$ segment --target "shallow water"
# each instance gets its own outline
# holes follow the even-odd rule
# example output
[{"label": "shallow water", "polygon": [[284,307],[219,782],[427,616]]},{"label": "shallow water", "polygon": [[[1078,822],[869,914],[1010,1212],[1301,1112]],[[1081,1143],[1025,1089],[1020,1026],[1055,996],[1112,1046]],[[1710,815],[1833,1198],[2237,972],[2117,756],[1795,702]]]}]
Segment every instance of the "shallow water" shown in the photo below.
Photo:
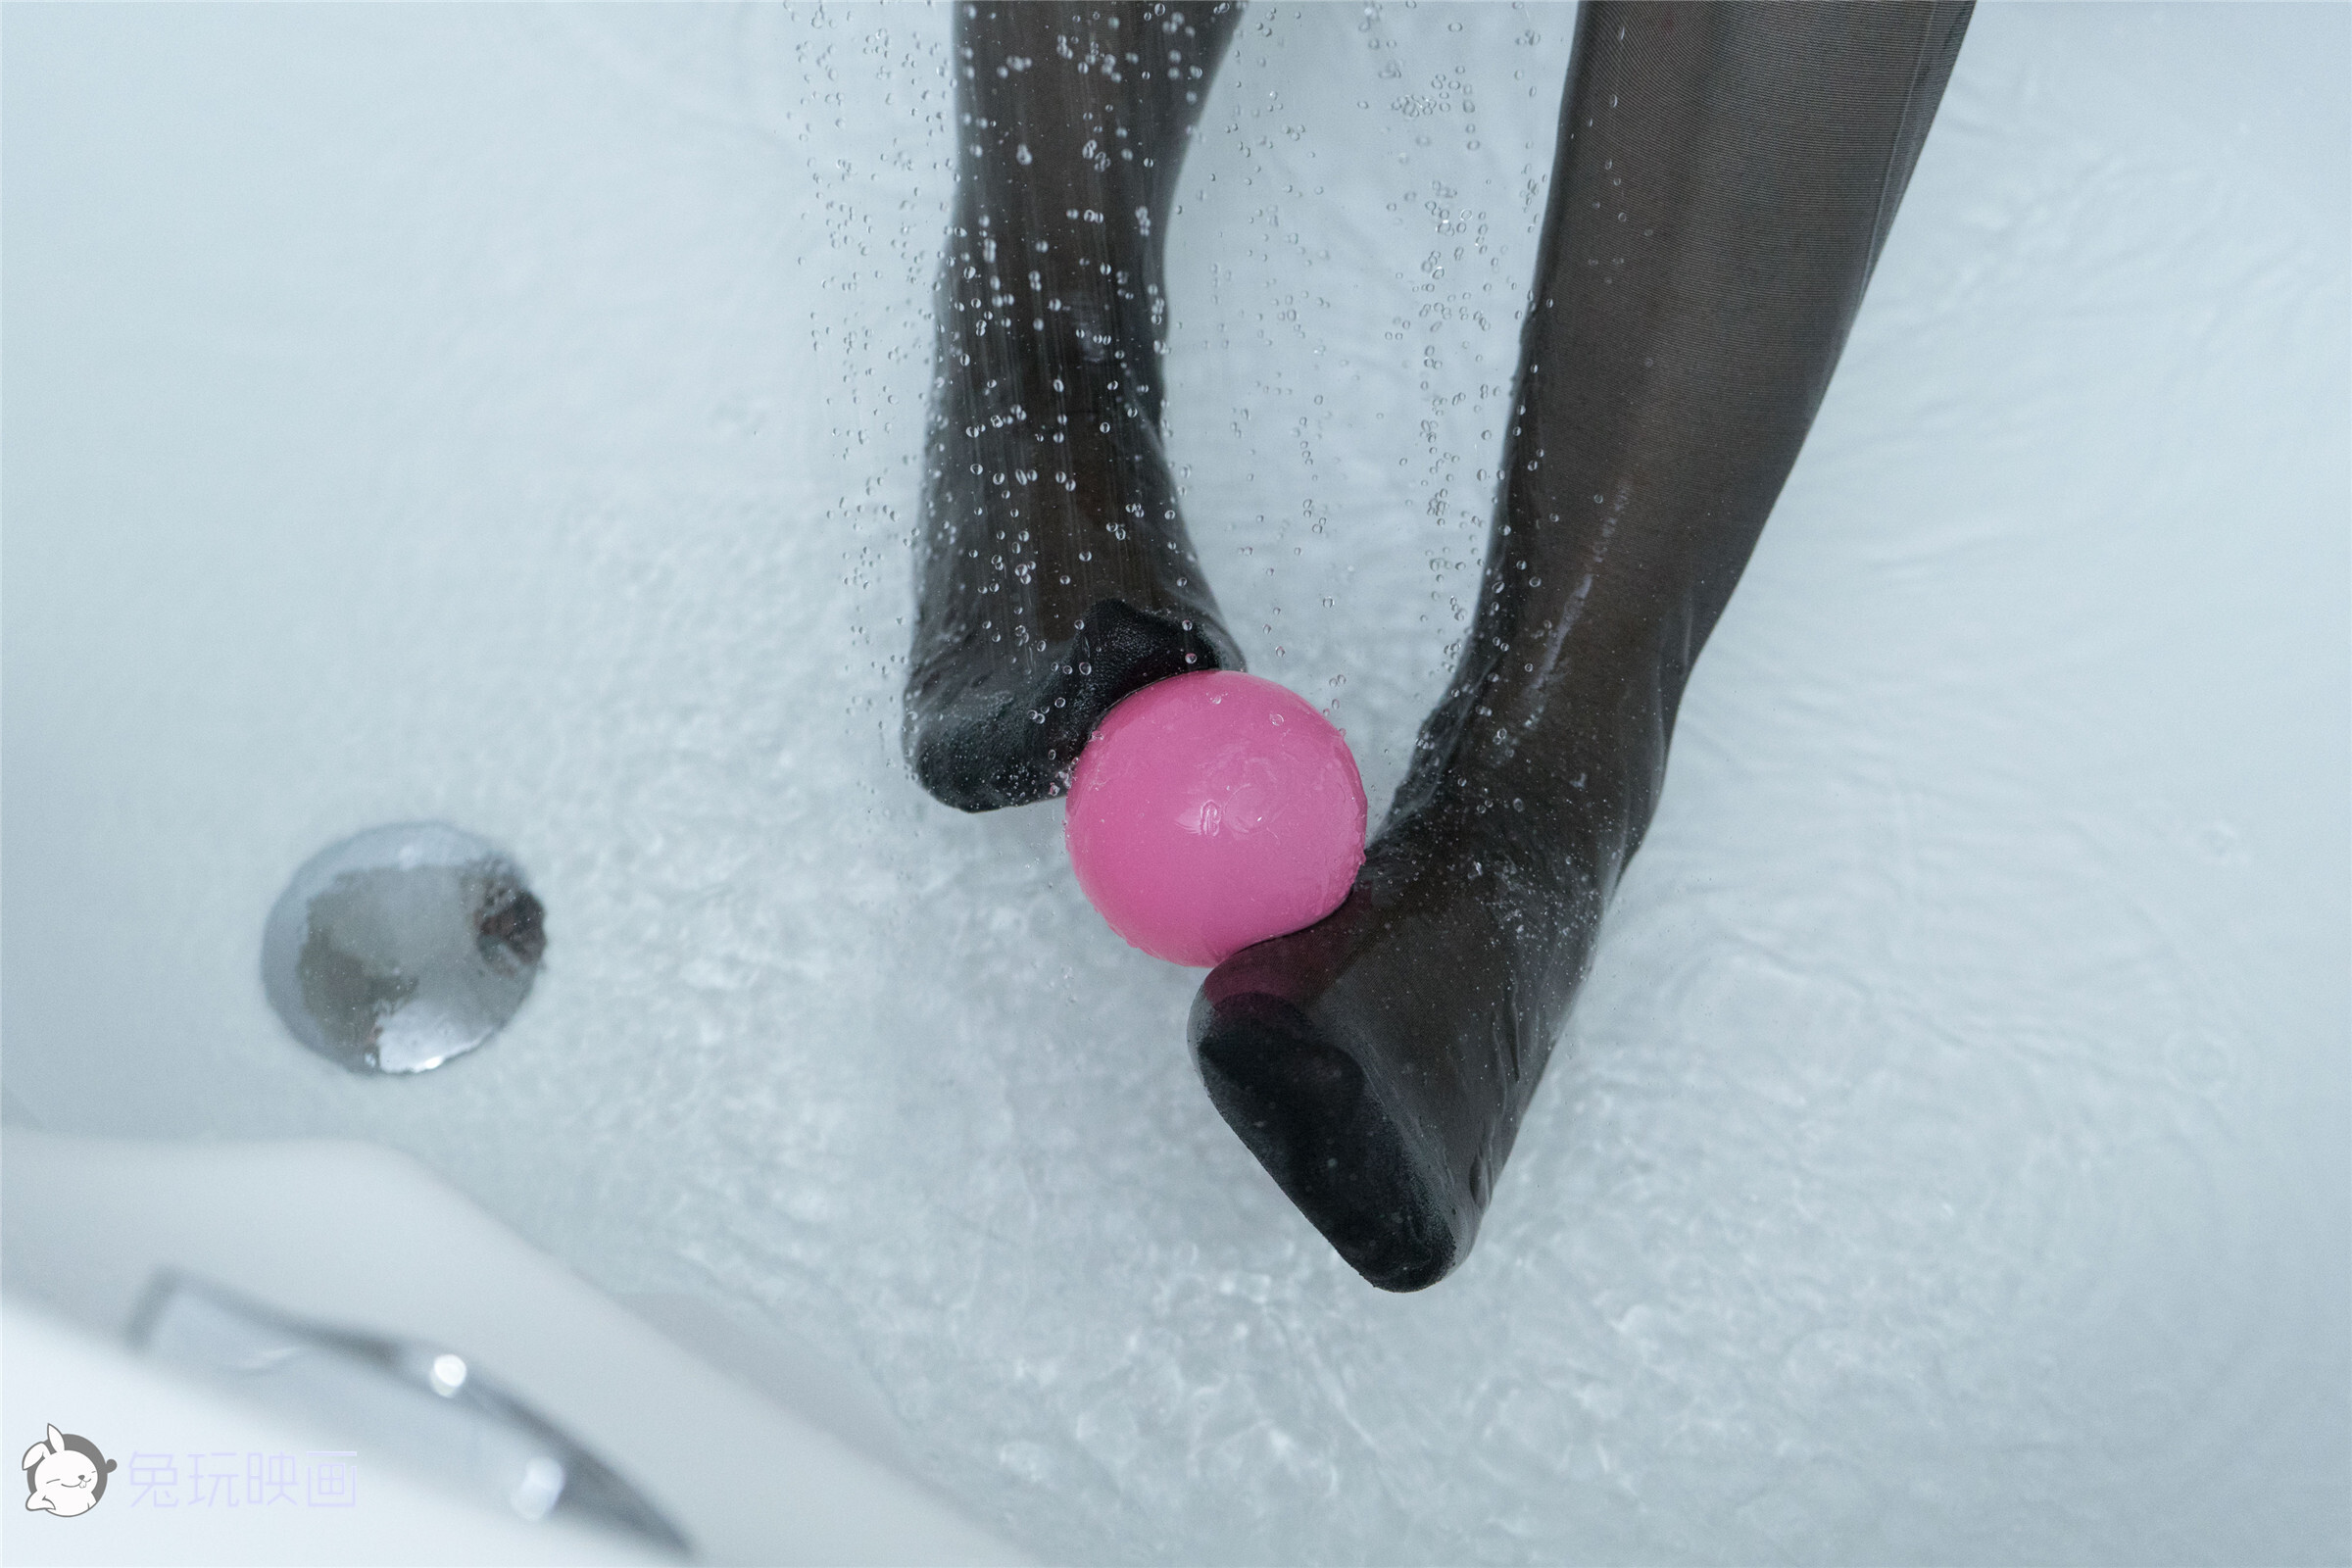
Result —
[{"label": "shallow water", "polygon": [[[1470,1263],[1423,1297],[1370,1292],[1300,1222],[1206,1104],[1180,1036],[1196,977],[1129,952],[1078,898],[1051,808],[967,820],[923,801],[896,760],[895,709],[945,155],[943,10],[10,10],[6,53],[5,1092],[10,1121],[123,1136],[366,1136],[408,1151],[612,1291],[692,1294],[787,1326],[871,1374],[930,1478],[1045,1553],[1100,1560],[2314,1560],[2352,1552],[2347,1108],[2347,387],[2346,12],[2339,8],[1984,8],[1813,437],[1687,701],[1664,803]],[[1383,806],[1471,598],[1573,13],[1566,7],[1253,9],[1215,95],[1171,235],[1170,437],[1194,528],[1253,668],[1334,707]],[[555,934],[531,1001],[490,1046],[418,1080],[358,1079],[295,1046],[256,982],[263,918],[317,847],[375,823],[430,818],[484,834],[526,865]]]}]

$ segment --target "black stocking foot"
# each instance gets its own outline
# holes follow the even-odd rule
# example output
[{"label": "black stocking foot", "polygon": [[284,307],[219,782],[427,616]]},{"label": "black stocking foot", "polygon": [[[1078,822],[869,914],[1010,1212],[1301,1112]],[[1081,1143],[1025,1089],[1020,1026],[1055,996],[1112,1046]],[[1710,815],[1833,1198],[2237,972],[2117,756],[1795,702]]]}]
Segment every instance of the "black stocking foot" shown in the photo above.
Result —
[{"label": "black stocking foot", "polygon": [[[932,434],[914,653],[906,693],[906,749],[917,779],[941,802],[971,812],[1026,804],[1059,794],[1079,752],[1108,708],[1145,684],[1186,671],[1243,667],[1188,542],[1156,432],[1156,406],[1127,384],[1152,372],[1142,348],[1131,359],[1088,358],[1095,334],[1067,337],[984,313],[975,331],[951,302],[942,309],[941,375]],[[1115,274],[1084,281],[1056,303],[1109,309]]]},{"label": "black stocking foot", "polygon": [[1572,850],[1586,836],[1572,830],[1536,833],[1523,805],[1441,799],[1381,834],[1346,905],[1316,927],[1248,949],[1211,972],[1192,1011],[1191,1036],[1199,1068],[1216,1108],[1310,1222],[1372,1284],[1394,1291],[1419,1290],[1446,1276],[1467,1252],[1570,1000],[1585,971],[1603,898],[1600,853]]},{"label": "black stocking foot", "polygon": [[1203,612],[1172,621],[1115,598],[1097,601],[1075,624],[1073,635],[1056,645],[1016,644],[1011,652],[969,645],[920,670],[907,695],[907,752],[918,780],[937,800],[975,812],[1035,802],[1061,793],[1077,756],[1103,713],[1123,698],[1151,682],[1194,670],[1242,667],[1224,631]]}]

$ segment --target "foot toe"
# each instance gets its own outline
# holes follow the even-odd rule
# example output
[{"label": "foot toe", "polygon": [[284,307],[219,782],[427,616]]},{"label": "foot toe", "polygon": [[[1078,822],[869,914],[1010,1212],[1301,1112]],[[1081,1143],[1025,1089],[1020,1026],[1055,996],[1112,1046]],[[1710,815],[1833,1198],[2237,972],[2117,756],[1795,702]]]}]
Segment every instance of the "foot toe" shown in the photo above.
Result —
[{"label": "foot toe", "polygon": [[974,812],[1029,804],[1059,794],[1080,752],[1104,713],[1120,700],[1153,681],[1189,671],[1240,667],[1241,660],[1221,628],[1203,619],[1172,619],[1138,610],[1119,599],[1104,599],[1091,606],[1071,637],[1052,655],[1015,667],[969,646],[939,665],[916,671],[907,694],[906,750],[911,767],[925,789],[948,806]]},{"label": "foot toe", "polygon": [[1213,1001],[1204,993],[1195,1004],[1191,1031],[1198,1065],[1212,1102],[1290,1199],[1346,1260],[1375,1286],[1398,1292],[1422,1289],[1445,1276],[1469,1248],[1477,1211],[1454,1200],[1439,1168],[1355,1055],[1299,1007],[1276,996],[1244,993]]}]

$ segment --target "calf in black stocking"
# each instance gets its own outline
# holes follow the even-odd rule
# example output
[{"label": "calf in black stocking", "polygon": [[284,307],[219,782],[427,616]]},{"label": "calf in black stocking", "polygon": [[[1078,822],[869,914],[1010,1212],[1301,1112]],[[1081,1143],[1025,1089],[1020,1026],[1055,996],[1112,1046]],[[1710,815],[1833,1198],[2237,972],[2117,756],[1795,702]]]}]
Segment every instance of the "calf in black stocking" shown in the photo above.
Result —
[{"label": "calf in black stocking", "polygon": [[955,15],[956,191],[948,251],[938,285],[935,382],[918,555],[918,600],[906,707],[906,748],[918,778],[939,800],[970,811],[1022,804],[1058,794],[1080,748],[1105,710],[1145,683],[1188,670],[1242,667],[1186,535],[1160,440],[1163,237],[1179,165],[1239,12],[1228,4],[957,5]]}]

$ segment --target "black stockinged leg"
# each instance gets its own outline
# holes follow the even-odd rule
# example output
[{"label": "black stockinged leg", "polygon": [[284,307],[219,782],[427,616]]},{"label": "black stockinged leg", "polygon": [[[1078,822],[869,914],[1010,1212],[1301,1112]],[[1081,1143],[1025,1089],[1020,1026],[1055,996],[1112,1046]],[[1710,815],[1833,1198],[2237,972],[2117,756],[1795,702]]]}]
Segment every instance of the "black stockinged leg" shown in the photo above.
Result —
[{"label": "black stockinged leg", "polygon": [[1725,606],[1813,420],[1957,54],[1968,5],[1587,4],[1580,21],[1504,460],[1504,479],[1472,635],[1348,901],[1317,927],[1246,950],[1210,973],[1193,1010],[1191,1038],[1209,1096],[1246,1144],[1341,1254],[1376,1286],[1406,1291],[1435,1283],[1464,1257],[1588,963],[1601,913],[1657,803],[1675,712],[1692,663]]},{"label": "black stockinged leg", "polygon": [[1164,229],[1180,164],[1239,11],[1224,5],[1014,3],[955,8],[956,198],[938,291],[935,379],[918,552],[918,603],[906,703],[905,749],[921,783],[942,802],[975,812],[1055,795],[1102,711],[1145,683],[1184,671],[1242,667],[1183,526],[1159,437]]}]

